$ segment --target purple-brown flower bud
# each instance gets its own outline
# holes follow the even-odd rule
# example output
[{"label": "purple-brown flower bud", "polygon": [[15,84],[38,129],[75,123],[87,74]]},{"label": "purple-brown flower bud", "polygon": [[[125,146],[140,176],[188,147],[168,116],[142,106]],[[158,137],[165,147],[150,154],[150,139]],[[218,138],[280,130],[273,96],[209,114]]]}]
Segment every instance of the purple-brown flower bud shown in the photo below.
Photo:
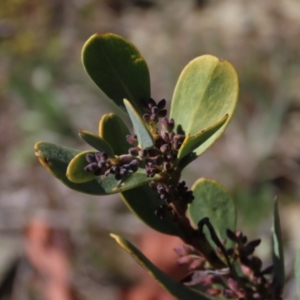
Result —
[{"label": "purple-brown flower bud", "polygon": [[165,153],[169,151],[170,151],[170,146],[167,144],[165,144],[160,147],[160,151],[163,153]]},{"label": "purple-brown flower bud", "polygon": [[165,118],[167,114],[167,110],[165,109],[162,110],[158,112],[158,117],[163,118],[164,116]]},{"label": "purple-brown flower bud", "polygon": [[96,162],[96,159],[94,154],[87,154],[86,157],[87,162],[90,163]]},{"label": "purple-brown flower bud", "polygon": [[164,99],[160,100],[157,104],[157,106],[159,109],[160,110],[164,109],[166,105],[166,101],[167,100]]}]

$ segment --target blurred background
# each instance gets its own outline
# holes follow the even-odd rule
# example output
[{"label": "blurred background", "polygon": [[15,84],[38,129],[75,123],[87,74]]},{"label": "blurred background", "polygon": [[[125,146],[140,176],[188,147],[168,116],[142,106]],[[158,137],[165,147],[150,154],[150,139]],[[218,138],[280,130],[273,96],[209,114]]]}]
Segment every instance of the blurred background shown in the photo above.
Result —
[{"label": "blurred background", "polygon": [[38,141],[46,141],[80,149],[88,149],[77,135],[78,128],[97,133],[99,118],[105,113],[119,111],[94,84],[84,72],[80,59],[81,49],[85,41],[94,33],[114,32],[133,42],[147,60],[151,76],[153,98],[157,100],[165,98],[170,102],[175,84],[183,67],[192,59],[203,54],[212,54],[231,62],[237,70],[240,80],[240,97],[236,113],[224,136],[185,171],[184,176],[189,185],[201,176],[217,179],[232,193],[238,209],[238,227],[251,238],[261,237],[263,241],[257,252],[268,265],[270,261],[270,232],[274,196],[278,197],[285,245],[287,286],[285,298],[296,299],[293,272],[295,250],[300,244],[300,118],[300,2],[296,0],[254,0],[250,1],[230,0],[189,0],[183,1],[139,0],[1,0],[0,5],[0,209],[0,299],[93,300],[134,299],[159,300],[172,299],[161,291],[157,286],[109,236],[110,231],[121,234],[135,243],[156,263],[174,276],[181,277],[172,267],[176,257],[172,256],[174,246],[182,244],[178,240],[160,235],[145,227],[125,206],[118,195],[104,198],[80,194],[65,187],[42,167],[34,155],[33,145]]}]

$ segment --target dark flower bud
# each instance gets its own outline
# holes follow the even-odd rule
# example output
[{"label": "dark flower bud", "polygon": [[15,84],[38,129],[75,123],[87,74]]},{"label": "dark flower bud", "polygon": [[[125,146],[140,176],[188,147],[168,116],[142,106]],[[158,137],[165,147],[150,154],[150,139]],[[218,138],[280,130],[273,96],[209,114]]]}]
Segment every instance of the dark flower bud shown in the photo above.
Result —
[{"label": "dark flower bud", "polygon": [[143,115],[143,119],[145,122],[149,122],[150,120],[150,114],[147,113]]},{"label": "dark flower bud", "polygon": [[164,158],[160,155],[158,155],[154,160],[156,165],[160,165],[164,162]]},{"label": "dark flower bud", "polygon": [[160,154],[160,151],[159,150],[155,148],[150,148],[152,149],[148,149],[148,154],[150,157],[154,157]]},{"label": "dark flower bud", "polygon": [[159,109],[160,110],[164,109],[166,105],[166,101],[167,100],[163,99],[158,102],[157,106]]},{"label": "dark flower bud", "polygon": [[130,135],[126,135],[126,139],[129,144],[136,144],[137,142],[137,140],[135,136]]},{"label": "dark flower bud", "polygon": [[120,169],[120,173],[119,173],[122,177],[128,174],[128,169],[123,167]]},{"label": "dark flower bud", "polygon": [[242,249],[243,254],[248,256],[249,255],[253,254],[254,250],[255,252],[255,248],[252,244],[248,243],[250,244],[245,245]]},{"label": "dark flower bud", "polygon": [[100,161],[101,159],[102,153],[101,152],[97,152],[96,154],[95,152],[95,157],[96,161]]},{"label": "dark flower bud", "polygon": [[139,154],[139,152],[137,148],[130,148],[128,151],[129,154],[133,156],[138,156]]},{"label": "dark flower bud", "polygon": [[162,135],[163,140],[167,143],[170,141],[169,136],[170,135],[166,132],[165,131]]},{"label": "dark flower bud", "polygon": [[164,116],[165,118],[167,114],[167,110],[165,109],[162,110],[158,112],[158,117],[163,118]]},{"label": "dark flower bud", "polygon": [[235,233],[229,229],[227,229],[226,232],[228,238],[232,241],[236,243],[238,242],[238,238],[237,238]]},{"label": "dark flower bud", "polygon": [[[163,117],[161,121],[161,125],[163,130],[167,132],[171,132],[172,131],[174,127],[174,120],[173,119],[168,120],[168,118],[167,117]],[[171,120],[172,120],[173,120],[172,122]]]},{"label": "dark flower bud", "polygon": [[133,170],[131,171],[136,172],[138,169],[139,164],[137,160],[135,159],[131,161],[129,165],[130,170]]},{"label": "dark flower bud", "polygon": [[175,135],[175,133],[174,132],[170,132],[169,135],[170,140],[174,140],[173,139]]},{"label": "dark flower bud", "polygon": [[185,135],[180,134],[176,134],[174,137],[174,139],[180,142],[183,142],[185,138]]},{"label": "dark flower bud", "polygon": [[153,100],[155,99],[150,98],[148,101],[148,106],[151,110],[152,107],[157,105],[155,101]]},{"label": "dark flower bud", "polygon": [[133,159],[131,155],[121,155],[120,157],[120,161],[122,165],[125,164],[130,163]]},{"label": "dark flower bud", "polygon": [[151,113],[156,115],[159,111],[158,107],[157,106],[153,106],[151,109]]},{"label": "dark flower bud", "polygon": [[97,170],[98,168],[98,164],[96,162],[92,162],[94,163],[89,164],[85,167],[84,168],[85,171],[88,172],[93,172]]},{"label": "dark flower bud", "polygon": [[96,161],[95,155],[93,154],[87,154],[86,157],[86,159],[88,163],[92,163]]},{"label": "dark flower bud", "polygon": [[101,161],[106,161],[108,158],[108,154],[106,152],[102,152],[101,155]]},{"label": "dark flower bud", "polygon": [[101,161],[98,162],[98,167],[102,169],[106,167],[106,163]]},{"label": "dark flower bud", "polygon": [[141,149],[138,153],[140,157],[144,157],[148,156],[148,151],[144,149]]},{"label": "dark flower bud", "polygon": [[167,144],[165,144],[161,146],[160,149],[161,152],[164,153],[168,152],[170,150],[170,146]]}]

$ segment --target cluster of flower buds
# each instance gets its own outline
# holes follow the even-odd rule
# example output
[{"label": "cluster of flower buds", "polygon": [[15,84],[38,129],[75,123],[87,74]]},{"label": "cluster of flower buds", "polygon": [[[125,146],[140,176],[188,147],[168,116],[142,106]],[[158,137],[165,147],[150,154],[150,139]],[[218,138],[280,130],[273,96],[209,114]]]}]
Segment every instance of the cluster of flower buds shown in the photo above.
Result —
[{"label": "cluster of flower buds", "polygon": [[158,122],[159,118],[165,117],[167,115],[167,111],[165,108],[166,104],[166,100],[164,99],[160,100],[157,104],[151,97],[147,102],[143,103],[143,105],[144,109],[148,112],[143,115],[143,119],[148,123],[155,124]]},{"label": "cluster of flower buds", "polygon": [[[247,242],[247,237],[240,231],[235,233],[227,229],[227,235],[230,240],[234,242],[234,247],[225,250],[231,262],[237,262],[240,266],[243,276],[239,278],[237,273],[232,271],[229,267],[218,270],[212,270],[207,268],[206,259],[193,247],[189,245],[184,245],[175,249],[175,252],[180,256],[177,262],[180,264],[184,264],[188,265],[189,273],[184,277],[182,281],[185,285],[192,286],[200,286],[208,295],[215,296],[219,295],[231,299],[243,300],[250,299],[264,300],[272,298],[271,292],[274,288],[271,277],[269,276],[272,272],[272,265],[261,271],[262,264],[261,260],[257,257],[253,255],[255,249],[260,243],[259,239]],[[282,299],[280,295],[276,300]]]},{"label": "cluster of flower buds", "polygon": [[86,155],[86,161],[89,163],[83,169],[87,172],[92,172],[97,176],[106,174],[107,175],[112,165],[111,161],[108,157],[107,153],[105,152],[98,152],[94,153],[90,153]]},{"label": "cluster of flower buds", "polygon": [[155,182],[150,182],[150,187],[156,190],[158,194],[160,199],[165,201],[167,205],[168,204],[175,202],[180,205],[186,205],[192,202],[194,198],[192,191],[189,191],[187,186],[186,185],[185,181],[181,181],[183,182],[180,182],[176,185],[172,184],[160,183],[156,184]]},{"label": "cluster of flower buds", "polygon": [[116,180],[120,180],[125,177],[131,172],[136,172],[139,166],[139,160],[133,156],[129,154],[120,156],[113,159],[108,158],[107,153],[103,152],[97,152],[94,154],[90,153],[86,155],[86,159],[89,164],[83,169],[87,172],[93,172],[97,176],[103,175],[107,176],[110,174],[114,174]]}]

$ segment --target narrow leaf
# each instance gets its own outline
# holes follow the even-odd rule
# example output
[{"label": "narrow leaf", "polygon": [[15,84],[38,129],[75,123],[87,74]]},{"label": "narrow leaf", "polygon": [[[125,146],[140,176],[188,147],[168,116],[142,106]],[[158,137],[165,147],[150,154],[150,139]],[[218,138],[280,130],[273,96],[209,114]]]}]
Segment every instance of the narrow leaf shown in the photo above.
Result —
[{"label": "narrow leaf", "polygon": [[274,207],[274,214],[272,231],[273,251],[273,269],[274,267],[273,281],[275,289],[275,293],[281,293],[283,290],[285,279],[284,260],[283,247],[281,234],[280,217],[279,218],[278,204],[277,200],[275,200]]},{"label": "narrow leaf", "polygon": [[115,239],[118,244],[127,252],[131,255],[134,260],[138,263],[145,269],[146,269],[151,276],[166,290],[173,296],[177,299],[184,300],[182,299],[195,300],[211,300],[216,299],[203,294],[199,291],[190,288],[176,281],[163,272],[154,265],[134,246],[130,242],[123,238],[115,234],[111,234],[111,237]]},{"label": "narrow leaf", "polygon": [[131,104],[128,100],[124,99],[124,103],[130,118],[133,124],[134,129],[138,139],[139,145],[139,147],[143,149],[147,149],[153,147],[154,143],[153,138],[145,123],[138,113]]},{"label": "narrow leaf", "polygon": [[130,210],[134,213],[146,224],[152,228],[162,233],[182,237],[181,230],[175,222],[166,218],[162,219],[158,218],[155,214],[155,210],[161,205],[165,202],[156,196],[158,194],[147,185],[143,185],[127,191],[121,193],[121,197]]},{"label": "narrow leaf", "polygon": [[69,163],[80,151],[73,149],[49,143],[43,142],[37,142],[34,147],[36,156],[37,156],[40,162],[50,173],[61,181],[67,186],[72,189],[83,193],[95,195],[104,195],[105,193],[104,189],[100,186],[96,180],[88,181],[90,182],[82,183],[78,184],[71,181],[66,177],[66,173]]},{"label": "narrow leaf", "polygon": [[207,140],[223,126],[227,120],[229,115],[225,115],[223,118],[213,125],[192,136],[191,135],[187,135],[182,145],[181,146],[177,157],[179,160],[186,156],[186,155],[190,154]]},{"label": "narrow leaf", "polygon": [[116,104],[124,109],[123,99],[125,98],[129,100],[140,113],[142,101],[150,99],[150,77],[147,63],[135,46],[131,43],[120,36],[109,33],[105,34],[96,34],[90,37],[83,47],[82,54],[82,60],[85,70],[100,89]]},{"label": "narrow leaf", "polygon": [[295,271],[295,275],[297,291],[297,295],[299,300],[300,300],[300,249],[297,249],[296,254]]},{"label": "narrow leaf", "polygon": [[[202,220],[204,217],[208,217],[220,240],[221,239],[227,239],[226,229],[229,229],[235,232],[236,226],[236,209],[233,201],[230,195],[224,187],[218,183],[216,181],[204,178],[200,178],[202,179],[197,180],[193,186],[192,185],[192,190],[195,198],[188,208],[188,213],[195,227],[201,219]],[[212,246],[216,247],[216,245],[210,240]],[[210,239],[210,234],[205,235]],[[229,243],[225,246],[230,246]]]},{"label": "narrow leaf", "polygon": [[174,91],[170,115],[175,120],[177,127],[177,132],[192,136],[216,123],[228,113],[228,117],[224,125],[217,131],[205,142],[198,147],[195,151],[197,156],[203,153],[223,132],[231,119],[236,106],[238,91],[238,78],[236,72],[230,63],[210,55],[204,55],[192,60],[183,70],[179,78]]},{"label": "narrow leaf", "polygon": [[79,133],[79,135],[84,141],[97,150],[101,152],[106,152],[109,157],[114,158],[114,152],[111,146],[102,138],[87,131],[80,130]]},{"label": "narrow leaf", "polygon": [[126,139],[126,135],[130,134],[129,130],[119,116],[113,113],[103,115],[100,121],[99,126],[99,136],[103,138],[112,148],[115,154],[118,155],[127,154],[129,147],[129,145]]}]

